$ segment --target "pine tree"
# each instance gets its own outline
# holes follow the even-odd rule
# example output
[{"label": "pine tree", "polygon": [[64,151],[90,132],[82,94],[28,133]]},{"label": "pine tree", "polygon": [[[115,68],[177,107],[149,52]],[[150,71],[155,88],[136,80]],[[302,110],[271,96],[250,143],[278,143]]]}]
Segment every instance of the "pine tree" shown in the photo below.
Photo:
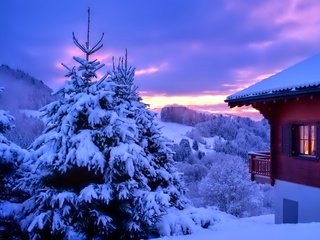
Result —
[{"label": "pine tree", "polygon": [[[15,120],[9,113],[3,110],[0,110],[0,209],[5,209],[5,213],[1,211],[0,214],[0,239],[10,239],[16,236],[20,235],[19,228],[13,218],[14,213],[8,209],[7,209],[10,204],[9,202],[15,203],[23,201],[23,196],[19,190],[18,192],[15,188],[17,181],[18,174],[17,171],[24,158],[26,151],[22,149],[18,146],[7,139],[4,135],[5,132],[10,130],[15,126],[11,123]],[[2,91],[1,87],[0,91]]]},{"label": "pine tree", "polygon": [[199,145],[197,140],[193,140],[192,149],[196,151],[200,150],[199,149]]},{"label": "pine tree", "polygon": [[[137,88],[134,84],[134,68],[128,66],[126,53],[125,57],[120,59],[117,67],[114,66],[111,75],[111,79],[116,85],[116,93],[115,97],[116,105],[116,110],[119,115],[127,119],[128,127],[135,134],[124,141],[125,148],[128,149],[131,155],[123,157],[119,155],[115,157],[115,169],[119,169],[118,173],[114,174],[115,182],[122,181],[124,176],[131,175],[131,179],[134,179],[134,184],[138,184],[138,188],[132,186],[130,192],[130,201],[126,204],[129,208],[117,209],[116,216],[125,214],[129,216],[126,221],[126,228],[129,228],[129,232],[142,232],[147,233],[161,215],[165,213],[166,208],[173,206],[181,209],[185,206],[182,197],[182,188],[179,175],[174,170],[170,143],[162,136],[158,126],[154,121],[155,115],[147,109],[147,105],[142,102],[137,92]],[[131,235],[124,236],[125,238],[140,237],[145,237],[148,235]],[[132,167],[125,166],[129,163]]]},{"label": "pine tree", "polygon": [[181,153],[180,152],[182,161],[186,161],[192,154],[192,151],[189,140],[185,138],[184,138],[180,141],[179,145]]},{"label": "pine tree", "polygon": [[136,239],[149,236],[155,231],[155,224],[169,207],[184,208],[179,174],[174,171],[172,164],[172,153],[168,142],[161,135],[158,127],[153,120],[154,116],[141,101],[134,85],[134,68],[127,66],[127,57],[121,58],[118,66],[113,68],[109,75],[95,81],[96,73],[103,65],[96,60],[90,60],[90,56],[102,47],[102,38],[91,48],[89,44],[89,16],[87,40],[83,46],[73,34],[74,43],[87,55],[85,59],[74,57],[79,66],[71,68],[66,67],[68,71],[67,75],[70,79],[59,92],[61,99],[45,106],[46,126],[44,132],[32,145],[30,157],[27,162],[31,169],[20,182],[20,187],[29,188],[32,197],[24,202],[22,215],[20,216],[22,229],[29,232],[31,239]]},{"label": "pine tree", "polygon": [[[14,196],[12,189],[14,185],[14,178],[13,176],[19,165],[22,161],[25,153],[21,148],[7,139],[3,134],[11,129],[15,126],[11,123],[14,121],[14,117],[10,115],[7,111],[0,110],[0,200],[11,200]],[[2,91],[2,88],[0,88],[0,91]]]}]

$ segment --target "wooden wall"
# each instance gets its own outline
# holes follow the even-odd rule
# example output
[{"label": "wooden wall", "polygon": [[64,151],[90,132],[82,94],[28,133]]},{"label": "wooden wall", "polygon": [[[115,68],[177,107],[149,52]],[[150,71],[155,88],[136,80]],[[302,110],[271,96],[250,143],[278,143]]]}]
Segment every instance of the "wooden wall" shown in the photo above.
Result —
[{"label": "wooden wall", "polygon": [[284,151],[285,141],[284,127],[296,123],[300,124],[303,123],[316,123],[320,125],[320,95],[314,95],[310,96],[305,96],[297,98],[284,99],[256,104],[253,106],[257,109],[268,119],[271,127],[271,148],[272,170],[272,178],[318,187],[320,187],[320,127],[318,127],[317,149],[318,153],[317,158],[310,159],[305,157],[293,156],[288,151]]}]

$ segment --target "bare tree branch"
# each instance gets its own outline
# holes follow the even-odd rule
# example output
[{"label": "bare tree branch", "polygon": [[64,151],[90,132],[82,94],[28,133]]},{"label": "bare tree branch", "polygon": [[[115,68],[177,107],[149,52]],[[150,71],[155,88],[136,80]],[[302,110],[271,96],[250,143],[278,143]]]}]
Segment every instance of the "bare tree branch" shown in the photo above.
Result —
[{"label": "bare tree branch", "polygon": [[76,46],[83,52],[87,54],[87,51],[85,47],[79,43],[79,42],[74,33],[73,31],[72,35],[73,33],[73,40]]},{"label": "bare tree branch", "polygon": [[[87,38],[86,47],[88,51],[89,49],[90,34],[90,6],[88,9],[88,16],[87,31]],[[88,58],[88,55],[87,56]]]}]

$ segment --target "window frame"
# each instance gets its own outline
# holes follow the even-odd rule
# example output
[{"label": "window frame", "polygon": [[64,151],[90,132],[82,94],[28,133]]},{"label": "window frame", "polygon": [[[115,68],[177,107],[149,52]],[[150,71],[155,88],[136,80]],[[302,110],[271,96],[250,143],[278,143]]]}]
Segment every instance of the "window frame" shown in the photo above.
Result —
[{"label": "window frame", "polygon": [[[319,124],[315,122],[309,121],[311,122],[296,122],[292,124],[291,125],[291,156],[298,159],[318,161],[319,159],[319,150],[320,152],[319,143]],[[315,154],[305,154],[301,153],[300,149],[301,145],[301,141],[308,141],[309,146],[308,147],[310,153],[311,149],[310,143],[312,142],[311,130],[310,132],[312,126],[314,126],[314,144]],[[309,135],[308,138],[301,138],[300,133],[301,135],[300,128],[300,127],[304,127],[308,126]]]}]

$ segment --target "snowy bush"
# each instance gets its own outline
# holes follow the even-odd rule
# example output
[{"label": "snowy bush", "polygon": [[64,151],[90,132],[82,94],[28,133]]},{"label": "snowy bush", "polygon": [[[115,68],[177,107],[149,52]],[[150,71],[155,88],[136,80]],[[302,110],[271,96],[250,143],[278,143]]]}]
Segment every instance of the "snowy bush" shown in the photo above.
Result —
[{"label": "snowy bush", "polygon": [[188,184],[188,183],[197,182],[201,181],[206,176],[208,172],[208,168],[207,168],[202,164],[199,163],[199,160],[198,163],[192,164],[186,162],[180,162],[176,164],[178,170],[182,172],[184,177],[184,181]]},{"label": "snowy bush", "polygon": [[222,162],[225,159],[229,159],[229,155],[225,154],[226,153],[216,152],[211,152],[207,154],[201,161],[201,163],[207,168],[209,169],[213,166],[211,165],[218,163],[214,160],[217,159],[221,159]]},{"label": "snowy bush", "polygon": [[194,151],[198,151],[199,150],[199,146],[198,141],[194,140],[193,139],[192,148]]},{"label": "snowy bush", "polygon": [[248,167],[240,157],[230,155],[226,155],[222,158],[220,153],[220,158],[216,158],[212,155],[212,164],[207,177],[202,180],[199,185],[199,189],[200,193],[203,198],[203,203],[206,205],[215,205],[222,211],[238,216],[247,216],[259,214],[263,205],[263,196],[257,184],[254,183],[249,180]]},{"label": "snowy bush", "polygon": [[259,184],[259,188],[260,190],[263,194],[263,210],[265,214],[275,213],[274,212],[274,187],[268,184]]},{"label": "snowy bush", "polygon": [[160,221],[157,225],[158,231],[161,237],[164,236],[168,236],[185,235],[194,233],[198,231],[202,228],[207,228],[212,225],[217,221],[219,221],[219,212],[214,208],[195,208],[190,206],[182,211],[174,208],[169,209],[167,214],[161,217]]},{"label": "snowy bush", "polygon": [[191,201],[193,205],[198,207],[203,206],[202,203],[202,197],[199,193],[198,186],[200,181],[207,176],[208,170],[200,161],[196,161],[197,163],[181,162],[176,163],[176,166],[179,171],[183,173],[183,179],[185,183],[186,187],[186,197]]},{"label": "snowy bush", "polygon": [[191,157],[192,151],[190,144],[188,139],[182,138],[179,144],[180,145],[174,145],[173,148],[174,154],[173,159],[178,162],[181,161],[187,161]]},{"label": "snowy bush", "polygon": [[206,145],[206,141],[201,134],[197,128],[196,127],[194,128],[190,131],[187,132],[186,135],[187,136],[195,141],[204,145]]}]

